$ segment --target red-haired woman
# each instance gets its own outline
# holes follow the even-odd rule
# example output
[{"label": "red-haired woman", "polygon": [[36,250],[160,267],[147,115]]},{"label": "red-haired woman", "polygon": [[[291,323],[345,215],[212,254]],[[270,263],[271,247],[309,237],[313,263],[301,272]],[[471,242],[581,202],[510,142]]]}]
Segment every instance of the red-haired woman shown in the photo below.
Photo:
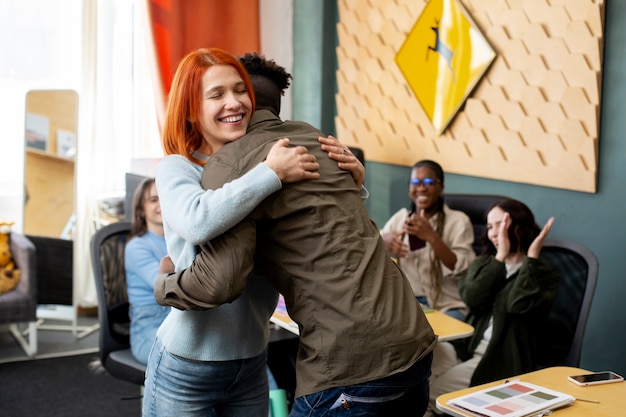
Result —
[{"label": "red-haired woman", "polygon": [[[218,236],[238,223],[259,203],[286,183],[319,178],[317,159],[303,147],[288,147],[288,139],[281,139],[272,147],[265,160],[240,178],[216,190],[203,190],[200,185],[203,166],[208,158],[226,144],[243,137],[254,109],[255,99],[248,75],[236,58],[216,47],[192,51],[179,63],[172,83],[164,127],[163,146],[167,155],[158,165],[156,179],[161,204],[168,251],[177,271],[190,266],[196,254],[196,246]],[[269,334],[269,319],[276,305],[277,293],[263,279],[249,279],[246,291],[232,302],[206,311],[184,311],[173,309],[160,327],[148,361],[143,408],[143,416],[207,416],[260,416],[268,414],[268,384],[266,368],[266,351]]]}]

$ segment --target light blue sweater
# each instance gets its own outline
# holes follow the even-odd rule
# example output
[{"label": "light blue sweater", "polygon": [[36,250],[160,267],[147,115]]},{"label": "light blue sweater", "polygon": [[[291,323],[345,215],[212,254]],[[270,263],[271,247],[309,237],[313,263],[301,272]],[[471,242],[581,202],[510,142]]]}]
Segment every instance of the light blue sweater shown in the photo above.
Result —
[{"label": "light blue sweater", "polygon": [[160,261],[167,253],[165,238],[148,230],[142,235],[133,237],[125,246],[125,266],[128,297],[130,305],[129,312],[130,322],[130,342],[133,355],[142,363],[146,364],[152,346],[156,337],[157,330],[172,308],[158,305],[154,297],[154,288]]},{"label": "light blue sweater", "polygon": [[154,287],[160,262],[163,257],[167,255],[166,243],[164,237],[158,235],[148,230],[147,232],[140,236],[133,237],[125,246],[125,266],[127,287],[129,303],[136,306],[157,305],[154,296]]},{"label": "light blue sweater", "polygon": [[[202,190],[201,183],[202,167],[179,155],[169,155],[160,161],[155,177],[162,212],[168,253],[175,265],[176,272],[190,266],[196,254],[196,245],[216,237],[241,221],[265,198],[282,187],[277,175],[263,162],[240,178],[229,183],[217,190]],[[276,305],[277,293],[264,279],[250,275],[248,283],[248,290],[234,302],[206,311],[184,311],[173,309],[161,326],[156,335],[170,353],[189,359],[201,361],[216,361],[249,358],[259,355],[266,348],[269,337],[269,319]]]}]

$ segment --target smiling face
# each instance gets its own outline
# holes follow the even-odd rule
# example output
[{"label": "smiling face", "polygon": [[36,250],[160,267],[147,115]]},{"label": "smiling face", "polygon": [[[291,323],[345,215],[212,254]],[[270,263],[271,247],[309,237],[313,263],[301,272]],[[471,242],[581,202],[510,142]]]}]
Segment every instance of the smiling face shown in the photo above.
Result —
[{"label": "smiling face", "polygon": [[[431,216],[437,212],[439,200],[443,191],[443,187],[434,170],[427,166],[423,165],[412,170],[411,177],[411,183],[409,191],[409,196],[416,206],[418,211],[424,210],[427,216]],[[426,185],[429,180],[425,181],[423,180],[427,178],[435,180],[433,184]],[[419,180],[419,185],[412,184],[416,179]]]},{"label": "smiling face", "polygon": [[143,200],[143,208],[145,219],[148,229],[154,231],[154,227],[162,227],[163,223],[160,205],[156,185],[153,181],[151,186],[147,188],[144,193]]},{"label": "smiling face", "polygon": [[487,215],[487,236],[496,249],[498,249],[498,234],[500,225],[505,212],[502,208],[496,206],[491,209]]},{"label": "smiling face", "polygon": [[214,152],[218,151],[224,144],[238,139],[245,135],[252,111],[252,103],[248,92],[242,79],[234,68],[229,65],[213,65],[204,73],[202,81],[201,102],[199,114],[199,123],[205,141],[212,146]]}]

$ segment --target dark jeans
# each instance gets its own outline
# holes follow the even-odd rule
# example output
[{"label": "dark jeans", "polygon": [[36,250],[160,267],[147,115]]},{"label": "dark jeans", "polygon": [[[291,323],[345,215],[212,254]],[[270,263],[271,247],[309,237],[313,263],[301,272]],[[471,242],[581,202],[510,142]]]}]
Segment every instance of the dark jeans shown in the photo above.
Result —
[{"label": "dark jeans", "polygon": [[299,397],[295,400],[289,417],[325,417],[346,416],[355,417],[360,416],[375,417],[410,416],[421,417],[426,412],[429,396],[429,377],[431,372],[432,352],[406,371],[380,379],[359,384],[333,388],[309,395]]}]

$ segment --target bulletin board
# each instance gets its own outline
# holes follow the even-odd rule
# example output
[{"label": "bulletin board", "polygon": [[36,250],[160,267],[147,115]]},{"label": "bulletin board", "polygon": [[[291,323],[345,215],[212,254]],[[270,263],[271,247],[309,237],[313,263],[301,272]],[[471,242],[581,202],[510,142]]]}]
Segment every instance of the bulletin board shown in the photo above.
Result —
[{"label": "bulletin board", "polygon": [[[417,98],[406,69],[399,68],[398,55],[421,18],[437,0],[339,0],[337,96],[336,130],[342,143],[363,148],[367,160],[410,167],[419,159],[432,159],[440,163],[446,172],[593,193],[597,192],[597,183],[604,13],[604,0],[453,0],[455,5],[463,9],[495,53],[495,57],[458,107],[443,129],[437,128]],[[432,46],[429,57],[445,60],[444,48],[437,48],[437,35],[433,29],[420,34],[423,44]],[[438,17],[428,16],[434,28],[442,24]],[[420,81],[418,72],[412,75],[414,83]]]}]

